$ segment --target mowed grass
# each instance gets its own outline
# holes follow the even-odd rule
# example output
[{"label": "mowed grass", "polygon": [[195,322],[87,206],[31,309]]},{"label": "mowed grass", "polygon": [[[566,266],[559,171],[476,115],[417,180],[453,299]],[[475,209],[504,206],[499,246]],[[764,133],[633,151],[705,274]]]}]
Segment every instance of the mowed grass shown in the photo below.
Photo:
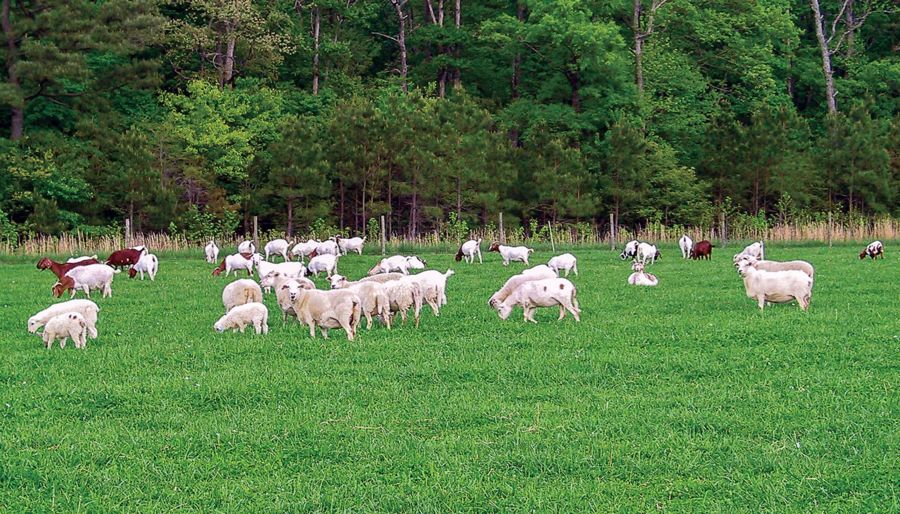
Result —
[{"label": "mowed grass", "polygon": [[[898,511],[898,364],[900,360],[900,276],[895,253],[878,262],[858,261],[856,247],[771,247],[770,259],[808,258],[818,269],[811,310],[804,314],[793,304],[758,310],[729,261],[736,248],[716,249],[712,262],[682,262],[675,247],[662,247],[663,260],[651,268],[662,284],[655,289],[626,286],[629,266],[607,249],[577,250],[581,275],[574,278],[583,312],[582,322],[556,321],[556,309],[541,310],[538,325],[524,324],[519,309],[504,323],[486,304],[487,297],[523,265],[503,267],[494,253],[480,266],[452,262],[452,255],[423,254],[432,268],[457,270],[448,285],[449,304],[438,319],[425,309],[421,327],[363,330],[352,344],[339,329],[326,342],[295,323],[284,327],[274,297],[267,297],[271,329],[268,336],[214,332],[211,325],[222,314],[221,289],[230,278],[214,278],[201,256],[162,256],[156,283],[115,277],[112,299],[100,299],[99,338],[85,349],[44,350],[38,337],[26,333],[26,318],[50,304],[51,275],[20,259],[0,267],[0,511],[404,511],[784,511]],[[377,256],[343,258],[341,272],[361,277]],[[546,262],[551,252],[539,250],[532,263]]]}]

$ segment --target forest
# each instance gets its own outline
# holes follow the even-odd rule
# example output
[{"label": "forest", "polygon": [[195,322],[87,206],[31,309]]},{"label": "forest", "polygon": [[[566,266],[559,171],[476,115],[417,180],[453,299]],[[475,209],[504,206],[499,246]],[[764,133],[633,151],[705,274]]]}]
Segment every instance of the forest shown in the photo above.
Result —
[{"label": "forest", "polygon": [[508,224],[600,224],[612,217],[624,227],[654,223],[691,226],[738,214],[779,220],[826,215],[880,217],[900,216],[900,49],[897,4],[880,0],[111,0],[0,0],[3,74],[0,97],[0,235],[80,233],[97,234],[119,229],[126,218],[136,230],[192,233],[212,227],[220,233],[241,230],[257,215],[263,228],[301,234],[314,224],[362,233],[382,215],[391,234],[415,236],[457,219],[476,227],[493,223],[502,211]]}]

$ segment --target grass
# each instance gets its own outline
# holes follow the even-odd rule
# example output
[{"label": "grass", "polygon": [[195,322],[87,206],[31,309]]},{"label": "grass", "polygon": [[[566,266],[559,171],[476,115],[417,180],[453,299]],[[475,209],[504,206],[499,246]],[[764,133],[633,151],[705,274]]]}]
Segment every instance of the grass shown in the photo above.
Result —
[{"label": "grass", "polygon": [[[419,511],[898,511],[898,360],[900,345],[900,272],[892,255],[882,262],[858,261],[855,248],[769,247],[770,259],[808,258],[818,268],[811,310],[804,314],[794,304],[774,306],[760,314],[730,264],[730,252],[717,250],[711,262],[681,262],[674,247],[662,248],[664,259],[652,268],[662,285],[647,289],[627,286],[628,266],[609,250],[579,250],[578,290],[584,320],[555,322],[556,309],[541,310],[538,325],[523,324],[520,309],[502,323],[485,301],[520,264],[505,270],[492,253],[483,266],[454,264],[450,255],[427,255],[430,267],[457,269],[448,286],[449,304],[438,319],[425,311],[421,328],[363,330],[352,344],[337,330],[328,341],[312,338],[298,325],[282,326],[274,299],[269,297],[271,334],[215,334],[211,327],[222,311],[220,292],[227,279],[209,277],[209,266],[196,256],[163,256],[156,283],[115,279],[112,298],[100,300],[99,338],[86,349],[45,350],[25,329],[27,317],[50,304],[51,276],[20,260],[0,265],[0,346],[0,511]],[[341,270],[355,278],[376,260],[368,255],[343,259]],[[532,260],[545,262],[550,252],[539,252]]]}]

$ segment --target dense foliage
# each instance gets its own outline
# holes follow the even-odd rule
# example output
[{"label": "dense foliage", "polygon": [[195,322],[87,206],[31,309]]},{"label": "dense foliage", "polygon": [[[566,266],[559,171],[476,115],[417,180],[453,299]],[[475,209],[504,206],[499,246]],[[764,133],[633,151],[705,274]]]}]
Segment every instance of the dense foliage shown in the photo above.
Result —
[{"label": "dense foliage", "polygon": [[585,0],[454,1],[436,0],[109,0],[0,0],[5,70],[0,97],[0,225],[47,233],[109,225],[129,216],[139,230],[190,230],[203,216],[233,230],[257,214],[265,227],[299,231],[316,221],[364,233],[371,219],[385,214],[391,233],[415,235],[447,222],[452,212],[471,225],[491,223],[501,211],[508,222],[594,223],[614,214],[620,223],[708,224],[722,212],[784,217],[786,211],[900,214],[898,18],[893,4],[859,0],[618,0],[592,3]]}]

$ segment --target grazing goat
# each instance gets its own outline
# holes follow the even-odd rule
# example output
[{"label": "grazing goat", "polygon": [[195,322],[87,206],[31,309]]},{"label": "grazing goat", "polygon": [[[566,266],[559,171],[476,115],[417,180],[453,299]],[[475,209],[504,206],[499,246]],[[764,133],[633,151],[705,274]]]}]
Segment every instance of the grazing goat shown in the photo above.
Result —
[{"label": "grazing goat", "polygon": [[141,250],[129,248],[115,251],[110,255],[106,261],[106,265],[118,268],[126,267],[135,265],[146,251],[146,249]]},{"label": "grazing goat", "polygon": [[654,264],[656,260],[660,258],[660,253],[656,246],[651,244],[642,242],[638,245],[635,259],[646,265],[649,260],[651,264]]},{"label": "grazing goat", "polygon": [[459,262],[464,259],[466,263],[474,263],[475,256],[477,255],[480,264],[483,263],[481,250],[480,249],[480,245],[483,239],[479,238],[476,240],[469,240],[461,245],[455,257],[455,261]]},{"label": "grazing goat", "polygon": [[217,268],[212,271],[212,276],[219,276],[223,270],[226,272],[226,278],[233,271],[237,272],[237,270],[244,269],[248,271],[248,276],[252,276],[254,265],[258,265],[261,260],[261,254],[253,254],[250,256],[240,253],[227,256]]},{"label": "grazing goat", "polygon": [[42,270],[49,269],[60,279],[70,270],[77,267],[95,264],[100,264],[98,260],[94,259],[85,259],[69,263],[58,263],[53,261],[46,257],[44,257],[38,261],[36,268]]},{"label": "grazing goat", "polygon": [[266,244],[264,248],[265,254],[265,261],[268,261],[270,256],[281,255],[285,262],[290,261],[288,251],[291,245],[286,239],[274,239]]},{"label": "grazing goat", "polygon": [[637,254],[638,245],[642,243],[637,240],[630,240],[625,246],[622,253],[620,255],[621,260],[634,259]]},{"label": "grazing goat", "polygon": [[361,256],[366,237],[361,237],[343,238],[336,236],[335,238],[342,255],[346,255],[349,251],[355,251]]},{"label": "grazing goat", "polygon": [[690,251],[690,258],[696,260],[703,259],[710,260],[712,251],[714,247],[711,242],[707,240],[703,240],[695,244]]},{"label": "grazing goat", "polygon": [[489,306],[496,309],[498,305],[508,298],[518,287],[527,282],[537,280],[557,278],[557,274],[544,264],[525,271],[508,279],[501,288],[490,297],[488,303]]},{"label": "grazing goat", "polygon": [[111,283],[115,274],[118,272],[108,265],[100,264],[93,264],[72,269],[68,272],[53,285],[52,290],[54,297],[60,298],[66,290],[71,290],[71,297],[75,297],[76,291],[80,290],[84,292],[87,297],[90,298],[90,290],[102,290],[102,297],[111,297]]},{"label": "grazing goat", "polygon": [[859,255],[859,259],[865,259],[867,256],[874,260],[879,256],[884,260],[884,247],[882,242],[876,240],[868,245]]},{"label": "grazing goat", "polygon": [[551,269],[559,276],[561,270],[565,270],[565,276],[569,275],[570,270],[574,272],[576,276],[578,275],[577,260],[575,256],[570,253],[566,253],[549,259],[547,266]]},{"label": "grazing goat", "polygon": [[534,249],[523,246],[514,247],[502,245],[498,242],[494,241],[489,248],[489,252],[497,252],[501,254],[504,266],[508,266],[510,262],[517,261],[529,265],[528,259],[530,254],[534,252]]},{"label": "grazing goat", "polygon": [[733,262],[736,263],[744,257],[753,257],[760,260],[765,259],[764,254],[765,250],[763,241],[757,241],[747,246],[739,253],[733,257]]}]

